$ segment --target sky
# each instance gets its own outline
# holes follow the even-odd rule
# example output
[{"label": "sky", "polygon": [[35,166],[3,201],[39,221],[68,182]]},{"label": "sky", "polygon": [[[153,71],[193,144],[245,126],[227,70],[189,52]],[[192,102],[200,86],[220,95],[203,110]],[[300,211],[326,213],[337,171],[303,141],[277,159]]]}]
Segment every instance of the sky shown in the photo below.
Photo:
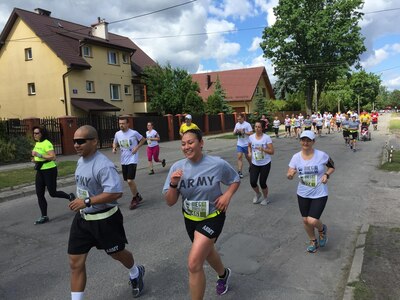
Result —
[{"label": "sky", "polygon": [[[273,84],[276,80],[271,62],[265,59],[259,45],[264,27],[274,25],[275,19],[273,8],[280,2],[276,0],[155,0],[136,1],[116,0],[111,1],[99,0],[95,1],[83,0],[0,0],[0,30],[2,30],[14,7],[32,11],[37,7],[52,11],[50,16],[87,26],[96,23],[98,16],[109,23],[109,31],[128,37],[152,58],[162,65],[169,63],[174,67],[182,68],[191,73],[196,73],[264,66]],[[362,11],[366,14],[360,23],[367,50],[359,58],[364,69],[381,77],[383,85],[390,90],[400,89],[400,0],[365,0]]]}]

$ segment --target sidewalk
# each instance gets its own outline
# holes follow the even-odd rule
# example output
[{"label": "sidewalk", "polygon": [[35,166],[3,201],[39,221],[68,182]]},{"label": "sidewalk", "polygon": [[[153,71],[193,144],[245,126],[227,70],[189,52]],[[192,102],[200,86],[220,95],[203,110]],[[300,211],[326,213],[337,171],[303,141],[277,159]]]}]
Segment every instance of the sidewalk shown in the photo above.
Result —
[{"label": "sidewalk", "polygon": [[[160,143],[160,160],[165,159],[168,167],[178,160],[184,158],[180,147],[181,143],[180,140],[166,142]],[[6,201],[30,195],[35,194],[35,188],[34,184],[25,184],[27,185],[16,186],[12,188],[0,189],[0,203]],[[212,135],[204,137],[205,144],[204,149],[205,153],[210,153],[229,147],[234,148],[236,144],[236,139],[217,139],[218,136],[230,134],[228,133],[221,133],[223,134]],[[111,148],[107,149],[101,149],[100,151],[115,163],[119,172],[121,172],[120,153],[113,154]],[[139,162],[137,168],[138,170],[147,169],[148,165],[146,153],[146,146],[144,145],[139,151]],[[31,162],[13,164],[0,166],[0,172],[8,170],[27,168],[33,167]],[[59,177],[57,180],[57,186],[62,187],[72,185],[74,184],[74,176],[72,175],[65,177]],[[80,156],[74,155],[63,156],[57,156],[57,161],[77,161]],[[157,169],[162,168],[160,164],[154,163],[155,171],[157,175]]]}]

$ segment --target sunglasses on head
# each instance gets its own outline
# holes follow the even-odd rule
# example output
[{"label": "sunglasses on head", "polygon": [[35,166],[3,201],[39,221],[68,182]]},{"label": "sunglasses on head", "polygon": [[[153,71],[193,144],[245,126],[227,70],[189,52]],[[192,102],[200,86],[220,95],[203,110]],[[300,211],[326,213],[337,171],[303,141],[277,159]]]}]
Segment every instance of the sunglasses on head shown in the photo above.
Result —
[{"label": "sunglasses on head", "polygon": [[77,143],[75,144],[81,145],[85,144],[88,140],[94,140],[94,138],[80,138],[76,139],[73,139],[74,144]]}]

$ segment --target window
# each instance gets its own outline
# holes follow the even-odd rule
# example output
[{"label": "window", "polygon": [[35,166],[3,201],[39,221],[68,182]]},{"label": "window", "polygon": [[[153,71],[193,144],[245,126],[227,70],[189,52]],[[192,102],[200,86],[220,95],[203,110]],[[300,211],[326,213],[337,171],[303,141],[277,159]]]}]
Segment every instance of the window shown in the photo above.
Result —
[{"label": "window", "polygon": [[32,49],[30,48],[26,48],[25,51],[25,60],[32,60]]},{"label": "window", "polygon": [[35,83],[28,83],[28,95],[34,95],[36,94]]},{"label": "window", "polygon": [[114,51],[108,51],[108,63],[110,64],[117,65],[118,63],[118,53]]},{"label": "window", "polygon": [[134,85],[134,102],[143,102],[145,101],[144,92],[144,85],[142,84],[138,84]]},{"label": "window", "polygon": [[124,87],[124,91],[125,95],[131,95],[131,86],[129,85],[125,85]]},{"label": "window", "polygon": [[90,46],[83,46],[82,50],[84,58],[85,57],[92,57],[92,50]]},{"label": "window", "polygon": [[94,86],[94,82],[92,81],[86,81],[86,91],[89,93],[94,93],[95,91]]},{"label": "window", "polygon": [[120,97],[120,85],[116,84],[110,84],[110,96],[111,100],[118,100],[122,99]]},{"label": "window", "polygon": [[122,56],[122,60],[124,64],[128,64],[129,62],[129,55],[127,53],[123,53]]}]

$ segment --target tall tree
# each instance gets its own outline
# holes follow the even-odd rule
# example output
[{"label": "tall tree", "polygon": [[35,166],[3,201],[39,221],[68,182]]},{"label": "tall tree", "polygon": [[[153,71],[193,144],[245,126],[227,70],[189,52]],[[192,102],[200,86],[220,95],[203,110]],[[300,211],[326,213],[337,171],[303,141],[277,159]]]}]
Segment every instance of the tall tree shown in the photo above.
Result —
[{"label": "tall tree", "polygon": [[368,73],[363,70],[353,73],[350,79],[349,85],[353,92],[352,103],[353,109],[363,108],[365,109],[369,109],[373,107],[373,104],[376,100],[379,93],[379,89],[380,87],[381,81],[379,76],[372,73]]},{"label": "tall tree", "polygon": [[360,54],[366,50],[363,43],[364,39],[361,35],[358,23],[363,14],[357,10],[362,8],[363,0],[280,0],[278,5],[273,9],[276,17],[276,22],[273,26],[265,28],[263,34],[263,41],[260,45],[264,52],[264,56],[272,61],[275,67],[275,74],[280,78],[285,78],[286,82],[296,83],[298,88],[302,87],[306,95],[307,112],[310,113],[312,105],[312,99],[315,81],[317,81],[318,98],[328,82],[333,82],[351,66],[358,63]]},{"label": "tall tree", "polygon": [[207,98],[206,111],[209,114],[216,114],[221,112],[228,113],[232,113],[233,111],[232,107],[227,103],[226,98],[226,93],[222,86],[220,82],[219,78],[218,76],[215,83],[214,92],[214,93]]},{"label": "tall tree", "polygon": [[155,111],[165,115],[167,113],[176,114],[184,112],[185,102],[190,92],[198,92],[198,84],[192,81],[191,75],[185,70],[178,68],[172,68],[170,64],[168,64],[164,67],[158,65],[144,68],[143,80],[147,87],[148,96],[150,100],[149,107],[151,111]]}]

